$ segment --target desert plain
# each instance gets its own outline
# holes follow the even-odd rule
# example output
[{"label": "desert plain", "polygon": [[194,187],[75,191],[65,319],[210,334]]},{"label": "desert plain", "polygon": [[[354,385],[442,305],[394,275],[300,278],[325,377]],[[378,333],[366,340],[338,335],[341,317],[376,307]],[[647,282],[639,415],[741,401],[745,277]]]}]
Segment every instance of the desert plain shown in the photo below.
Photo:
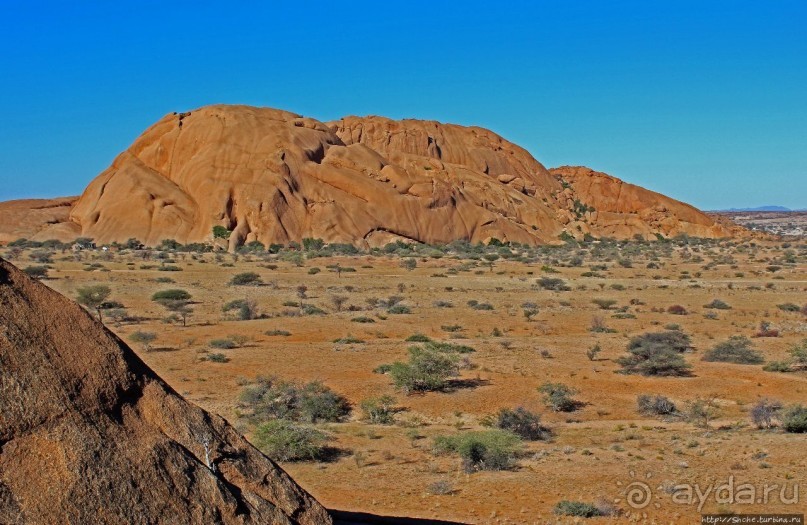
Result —
[{"label": "desert plain", "polygon": [[[400,243],[383,248],[341,254],[317,244],[272,252],[187,252],[164,243],[161,249],[120,248],[76,250],[11,242],[2,255],[20,268],[47,267],[42,283],[73,299],[87,286],[106,285],[113,308],[101,309],[102,321],[182,396],[227,420],[252,439],[256,426],[246,414],[242,394],[260,376],[302,383],[318,381],[350,402],[350,413],[338,421],[312,425],[327,438],[331,456],[317,460],[280,462],[284,469],[327,508],[470,523],[564,523],[581,519],[556,513],[560,501],[588,503],[610,513],[586,522],[691,523],[703,513],[802,512],[807,506],[807,464],[804,435],[755,425],[749,413],[762,399],[777,400],[783,408],[807,401],[807,375],[802,368],[774,372],[770,362],[791,363],[791,351],[807,338],[804,309],[807,286],[806,246],[799,240],[754,239],[714,240],[685,237],[655,241],[575,241],[538,247],[515,244],[430,246]],[[468,469],[458,455],[435,449],[436,438],[491,429],[500,410],[521,407],[539,416],[548,433],[540,440],[519,442],[511,464],[503,470]],[[474,351],[462,354],[458,375],[437,391],[401,391],[382,365],[407,360],[407,349],[426,339],[471,347]],[[682,354],[692,370],[684,377],[664,377],[623,374],[619,361],[633,336],[662,331],[682,332],[691,338],[691,348]],[[703,361],[704,353],[733,336],[746,336],[765,363],[747,364]],[[568,385],[576,403],[570,411],[552,409],[538,388],[545,383]],[[191,295],[185,321],[151,298],[156,292],[183,289]],[[676,413],[657,417],[637,410],[637,396],[663,395],[675,404]],[[370,423],[362,402],[384,396],[394,398],[389,424]],[[715,488],[728,483],[753,487],[756,495],[737,495],[733,502]],[[238,309],[223,310],[233,300],[249,304],[251,319],[239,320]],[[711,492],[685,500],[675,488],[683,485]],[[693,405],[706,402],[706,420],[691,417]],[[244,273],[255,273],[246,285],[233,284]],[[140,344],[136,333],[153,334],[153,340]]]}]

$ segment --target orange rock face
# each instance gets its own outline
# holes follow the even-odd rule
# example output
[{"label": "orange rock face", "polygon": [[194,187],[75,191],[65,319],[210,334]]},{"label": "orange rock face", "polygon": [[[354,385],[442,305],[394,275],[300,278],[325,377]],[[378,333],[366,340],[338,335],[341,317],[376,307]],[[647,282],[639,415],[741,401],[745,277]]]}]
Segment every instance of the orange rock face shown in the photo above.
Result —
[{"label": "orange rock face", "polygon": [[[585,167],[565,166],[551,169],[550,173],[567,186],[563,193],[567,195],[567,204],[571,201],[572,216],[581,229],[597,237],[605,236],[623,239],[637,235],[650,239],[658,233],[667,237],[683,234],[695,237],[716,238],[741,235],[748,233],[741,228],[723,223],[687,204]],[[575,208],[574,200],[595,211],[584,211],[580,205]]]},{"label": "orange rock face", "polygon": [[[229,248],[251,241],[282,244],[308,237],[375,247],[399,238],[434,244],[462,239],[477,243],[489,239],[535,244],[555,241],[563,231],[580,238],[585,234],[623,236],[680,233],[710,237],[730,236],[732,232],[689,206],[581,167],[549,171],[524,149],[485,129],[413,120],[395,121],[380,117],[348,117],[328,124],[275,109],[218,105],[164,117],[145,132],[84,190],[64,221],[10,230],[0,225],[0,240],[21,237],[72,239],[79,235],[104,243],[134,237],[149,245],[171,238],[183,243],[211,241],[213,226],[220,225],[232,231]],[[0,204],[0,217],[12,206],[21,207],[20,201]],[[581,213],[576,201],[595,207],[595,213]]]},{"label": "orange rock face", "polygon": [[0,523],[178,523],[329,525],[332,521],[326,510],[288,476],[278,465],[255,449],[222,418],[206,412],[183,399],[150,370],[131,349],[78,306],[0,259],[0,406]]},{"label": "orange rock face", "polygon": [[69,220],[70,211],[79,197],[68,197],[53,199],[28,199],[11,201],[0,203],[0,242],[8,242],[22,238],[40,241],[51,239],[70,240],[80,236],[81,231],[79,226]]}]

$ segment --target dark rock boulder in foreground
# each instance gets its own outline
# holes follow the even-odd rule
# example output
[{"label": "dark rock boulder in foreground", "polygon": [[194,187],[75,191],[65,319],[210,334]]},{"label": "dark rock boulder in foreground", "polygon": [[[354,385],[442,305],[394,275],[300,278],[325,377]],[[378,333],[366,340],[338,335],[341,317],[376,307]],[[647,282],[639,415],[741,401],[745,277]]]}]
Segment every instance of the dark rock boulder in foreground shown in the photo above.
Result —
[{"label": "dark rock boulder in foreground", "polygon": [[292,480],[279,466],[256,450],[222,418],[208,413],[183,399],[142,362],[127,345],[93,319],[77,305],[27,276],[0,258],[0,524],[66,523],[77,524],[158,524],[331,524],[331,519],[324,508]]}]

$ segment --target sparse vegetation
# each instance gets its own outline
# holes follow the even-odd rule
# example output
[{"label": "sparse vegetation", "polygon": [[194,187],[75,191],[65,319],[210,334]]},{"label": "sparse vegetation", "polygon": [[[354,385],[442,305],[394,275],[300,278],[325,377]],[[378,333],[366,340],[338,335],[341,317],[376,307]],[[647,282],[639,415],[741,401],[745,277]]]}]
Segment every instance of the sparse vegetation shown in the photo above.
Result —
[{"label": "sparse vegetation", "polygon": [[498,429],[509,431],[517,435],[523,439],[532,441],[549,439],[552,434],[549,428],[541,424],[540,416],[522,407],[518,407],[515,409],[501,409],[496,415],[495,425]]},{"label": "sparse vegetation", "polygon": [[363,400],[360,405],[365,418],[369,423],[387,425],[393,423],[396,410],[395,401],[393,397],[385,395],[386,396],[374,397]]},{"label": "sparse vegetation", "polygon": [[782,428],[789,433],[807,433],[807,407],[800,404],[797,404],[786,409],[782,415]]},{"label": "sparse vegetation", "polygon": [[779,419],[782,408],[782,403],[778,401],[765,398],[757,402],[750,410],[750,417],[755,426],[760,429],[770,428],[774,426],[775,422]]},{"label": "sparse vegetation", "polygon": [[642,394],[637,397],[637,409],[639,413],[643,415],[662,416],[671,416],[677,414],[677,408],[673,401],[663,395],[655,394],[657,395]]},{"label": "sparse vegetation", "polygon": [[92,285],[88,286],[82,287],[77,290],[77,301],[81,304],[89,309],[93,309],[96,311],[99,321],[102,321],[102,313],[104,303],[106,302],[111,293],[111,289],[105,285]]},{"label": "sparse vegetation", "polygon": [[557,291],[567,291],[572,290],[566,283],[563,279],[559,278],[542,277],[537,280],[538,286],[546,290]]},{"label": "sparse vegetation", "polygon": [[562,500],[555,505],[554,512],[558,515],[588,518],[607,515],[600,511],[595,505],[577,501]]},{"label": "sparse vegetation", "polygon": [[516,458],[521,449],[521,441],[518,436],[510,432],[501,430],[479,431],[465,432],[451,436],[439,436],[434,441],[434,447],[435,453],[455,453],[461,458],[463,469],[467,472],[472,472],[480,470],[506,470],[512,468]]},{"label": "sparse vegetation", "polygon": [[191,294],[185,290],[181,289],[166,289],[168,290],[159,291],[153,294],[152,301],[156,302],[182,321],[183,326],[186,326],[187,319],[193,314],[193,309],[190,304]]},{"label": "sparse vegetation", "polygon": [[715,299],[703,307],[709,309],[713,309],[726,310],[731,309],[731,306],[725,302],[719,299]]},{"label": "sparse vegetation", "polygon": [[446,389],[449,383],[449,379],[458,375],[459,371],[459,354],[455,352],[447,352],[433,348],[409,347],[409,362],[396,362],[390,365],[388,372],[392,378],[395,386],[405,394],[415,392],[434,391]]},{"label": "sparse vegetation", "polygon": [[151,343],[157,339],[157,335],[152,332],[137,331],[131,334],[130,339],[133,342],[141,344],[143,348],[147,352],[151,350]]},{"label": "sparse vegetation", "polygon": [[264,284],[260,275],[254,272],[245,272],[234,275],[229,282],[230,285],[235,286],[260,286]]},{"label": "sparse vegetation", "polygon": [[311,461],[323,459],[326,454],[327,435],[318,430],[297,424],[291,421],[280,419],[275,419],[261,424],[255,429],[253,441],[256,447],[269,457],[279,461]]},{"label": "sparse vegetation", "polygon": [[676,331],[667,331],[656,333],[649,333],[632,338],[627,347],[628,355],[617,359],[617,363],[622,367],[622,372],[628,374],[637,374],[647,376],[685,376],[690,374],[691,366],[684,360],[682,353],[690,348],[690,338],[682,332]]},{"label": "sparse vegetation", "polygon": [[764,360],[763,355],[752,348],[752,342],[747,337],[741,336],[733,336],[728,340],[718,344],[704,353],[703,360],[710,362],[725,362],[737,364],[761,364]]},{"label": "sparse vegetation", "polygon": [[259,377],[241,391],[240,398],[241,406],[249,410],[248,419],[257,423],[271,419],[286,419],[294,421],[309,423],[341,421],[349,415],[351,408],[348,400],[317,381],[301,383],[266,377]]},{"label": "sparse vegetation", "polygon": [[244,321],[255,319],[259,317],[257,309],[257,304],[254,300],[244,299],[237,299],[226,303],[222,308],[223,313],[230,313],[235,312],[235,319]]},{"label": "sparse vegetation", "polygon": [[556,412],[569,412],[577,410],[581,404],[579,401],[575,400],[573,396],[579,392],[577,390],[561,383],[552,383],[548,382],[541,385],[537,390],[544,395],[544,402],[549,408]]}]

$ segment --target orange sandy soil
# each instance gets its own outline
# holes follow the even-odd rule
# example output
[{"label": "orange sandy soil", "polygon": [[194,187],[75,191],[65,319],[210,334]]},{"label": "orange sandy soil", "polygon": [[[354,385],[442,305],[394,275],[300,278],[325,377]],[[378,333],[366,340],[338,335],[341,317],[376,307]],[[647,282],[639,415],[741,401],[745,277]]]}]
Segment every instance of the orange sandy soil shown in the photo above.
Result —
[{"label": "orange sandy soil", "polygon": [[[754,261],[735,250],[736,267],[722,264],[706,271],[707,253],[699,264],[682,258],[680,249],[658,269],[646,269],[647,260],[637,256],[631,269],[609,262],[605,279],[580,277],[595,261],[588,257],[582,268],[557,267],[559,274],[543,274],[540,266],[504,261],[452,275],[444,273],[463,262],[451,258],[420,259],[414,272],[399,268],[399,258],[362,256],[307,260],[303,268],[282,261],[274,271],[258,266],[260,257],[223,255],[224,268],[213,254],[175,256],[180,273],[138,269],[145,261],[130,254],[85,253],[79,262],[69,253],[56,255],[48,285],[73,298],[78,287],[90,283],[107,283],[131,314],[149,318],[139,324],[107,325],[125,340],[137,330],[158,333],[153,352],[131,345],[150,366],[185,397],[249,430],[237,416],[237,397],[245,379],[272,374],[287,379],[320,380],[355,404],[351,421],[323,426],[346,454],[332,463],[287,463],[282,466],[327,507],[381,514],[452,520],[471,523],[568,523],[576,519],[553,515],[554,504],[563,499],[591,502],[601,498],[612,502],[623,512],[619,518],[594,518],[586,522],[696,523],[700,514],[697,505],[676,504],[664,489],[679,483],[699,483],[702,489],[734,476],[735,483],[754,483],[761,498],[763,483],[801,487],[800,504],[782,505],[777,488],[766,505],[719,504],[710,496],[702,512],[803,512],[807,507],[807,456],[804,435],[758,430],[749,423],[748,409],[763,396],[789,403],[807,402],[807,374],[764,372],[759,365],[735,365],[701,362],[699,353],[732,335],[753,335],[763,319],[781,331],[781,337],[753,339],[767,360],[784,360],[789,347],[807,336],[804,316],[782,311],[775,305],[788,302],[803,305],[807,297],[807,269],[802,261],[771,274],[764,259],[783,255],[779,244],[760,244]],[[551,442],[529,442],[514,471],[463,473],[456,457],[432,454],[432,436],[482,428],[479,420],[499,409],[521,405],[540,413],[556,434]],[[388,376],[372,373],[378,365],[406,359],[408,344],[402,340],[416,331],[438,339],[456,338],[478,350],[469,356],[476,368],[464,372],[464,377],[482,380],[478,386],[445,393],[405,396],[395,391]],[[694,366],[691,378],[648,378],[618,374],[614,359],[624,354],[628,337],[668,325],[677,322],[692,339],[697,351],[685,357]],[[666,422],[636,415],[637,394],[663,393],[681,406],[696,396],[716,395],[722,412],[708,430],[683,422]],[[281,302],[297,300],[296,286],[308,286],[307,302],[326,310],[328,315],[227,321],[220,310],[225,301],[246,297],[256,300],[262,312],[271,315],[288,309]],[[186,288],[198,303],[187,327],[161,322],[167,312],[149,300],[154,290]],[[571,414],[555,414],[545,407],[535,388],[548,380],[576,387],[585,407]],[[393,394],[403,410],[389,427],[361,422],[360,400],[383,394]],[[223,351],[231,360],[223,364],[203,360],[209,340],[237,333],[251,338],[245,347]],[[408,315],[389,315],[368,308],[366,298],[400,295],[413,312]],[[616,298],[618,308],[635,298],[646,304],[628,307],[637,319],[616,319],[590,302],[594,298]],[[636,480],[648,483],[654,495],[651,503],[639,511],[629,507],[625,487]],[[234,273],[256,270],[270,287],[234,287],[227,284]],[[548,293],[533,286],[541,275],[565,278],[573,291]],[[365,312],[336,311],[329,298],[336,294],[349,296],[348,305],[360,306]],[[719,320],[705,319],[703,306],[718,297],[733,309],[716,310]],[[592,333],[588,329],[593,316],[602,315],[615,333]],[[452,495],[431,495],[426,487],[442,479],[454,486]],[[541,313],[528,322],[519,306],[527,300],[537,303]],[[690,315],[650,312],[675,304],[684,305]],[[588,361],[584,351],[597,342],[604,348],[597,361]],[[465,304],[472,299],[493,304],[494,311],[475,311]],[[324,267],[337,262],[357,270],[338,276]],[[365,340],[362,344],[335,345],[332,340],[349,335]],[[373,325],[350,322],[359,315],[377,318]],[[290,337],[264,335],[270,329],[289,330]],[[26,250],[14,262],[22,267],[31,264]],[[462,325],[457,335],[444,332],[441,325]],[[437,299],[453,302],[453,309],[432,306]],[[101,263],[105,270],[85,271],[89,262]],[[157,284],[159,277],[171,277],[176,284]],[[324,270],[315,276],[307,273],[314,265]],[[501,337],[490,336],[495,327],[505,334]],[[626,289],[610,289],[616,282]]]}]

